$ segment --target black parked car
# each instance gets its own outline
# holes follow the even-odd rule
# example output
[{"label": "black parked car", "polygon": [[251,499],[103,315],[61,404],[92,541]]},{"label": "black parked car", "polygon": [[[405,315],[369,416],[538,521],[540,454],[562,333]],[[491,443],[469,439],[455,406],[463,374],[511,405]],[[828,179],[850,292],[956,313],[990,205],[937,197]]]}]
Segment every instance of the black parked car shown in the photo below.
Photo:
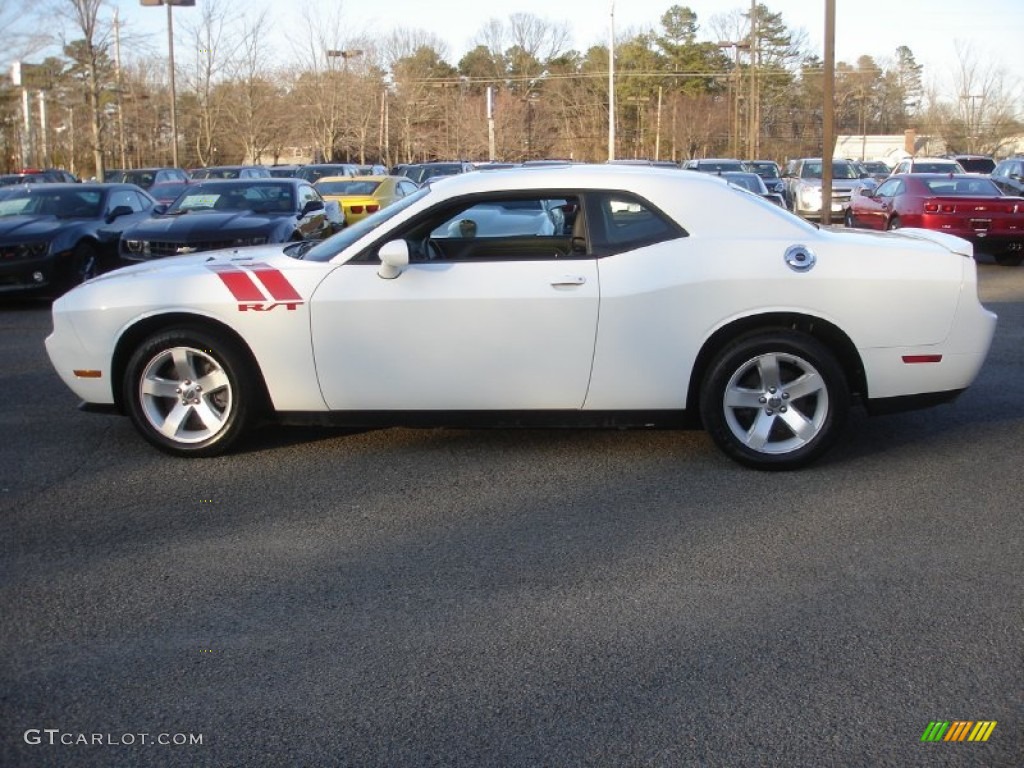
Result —
[{"label": "black parked car", "polygon": [[212,166],[191,170],[190,175],[192,180],[215,179],[239,179],[272,178],[269,169],[264,166],[226,165],[228,166]]},{"label": "black parked car", "polygon": [[309,164],[301,166],[294,174],[295,177],[302,179],[310,183],[313,183],[324,177],[343,176],[354,176],[358,175],[358,165],[347,163],[320,163],[316,164]]},{"label": "black parked car", "polygon": [[1024,196],[1024,155],[1001,160],[992,172],[990,178],[1005,194],[1015,196]]},{"label": "black parked car", "polygon": [[340,216],[330,217],[323,198],[310,184],[298,179],[240,179],[192,182],[170,207],[157,209],[157,215],[123,231],[120,243],[120,256],[127,261],[141,261],[168,256],[202,251],[305,240],[320,240],[334,233],[341,225]]},{"label": "black parked car", "polygon": [[148,190],[155,184],[170,183],[188,183],[189,176],[185,169],[157,167],[155,168],[142,168],[117,171],[118,175],[113,180],[133,184]]},{"label": "black parked car", "polygon": [[18,291],[39,291],[59,293],[95,275],[116,263],[117,243],[123,229],[150,216],[157,201],[136,185],[120,184],[78,183],[71,184],[43,183],[8,189],[0,201],[0,293]]},{"label": "black parked car", "polygon": [[475,170],[471,163],[460,161],[452,161],[450,162],[432,162],[408,165],[401,170],[401,175],[405,175],[416,183],[421,185],[439,177],[459,174]]}]

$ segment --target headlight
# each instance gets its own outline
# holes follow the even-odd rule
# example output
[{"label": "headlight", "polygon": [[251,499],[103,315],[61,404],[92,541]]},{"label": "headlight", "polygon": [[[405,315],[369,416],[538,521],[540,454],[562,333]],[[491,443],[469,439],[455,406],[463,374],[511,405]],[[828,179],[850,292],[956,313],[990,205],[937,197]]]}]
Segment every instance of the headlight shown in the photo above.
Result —
[{"label": "headlight", "polygon": [[235,239],[232,244],[232,247],[245,247],[250,246],[263,245],[267,243],[267,237],[263,236],[258,237],[242,238]]},{"label": "headlight", "polygon": [[25,243],[14,246],[13,250],[15,259],[27,259],[44,257],[49,253],[50,247],[50,242],[38,242],[34,243]]},{"label": "headlight", "polygon": [[123,241],[125,249],[128,253],[146,255],[150,255],[150,245],[149,241],[131,239],[127,239]]},{"label": "headlight", "polygon": [[815,207],[820,208],[822,203],[822,195],[820,187],[802,187],[799,191],[799,198],[804,207],[814,208]]}]

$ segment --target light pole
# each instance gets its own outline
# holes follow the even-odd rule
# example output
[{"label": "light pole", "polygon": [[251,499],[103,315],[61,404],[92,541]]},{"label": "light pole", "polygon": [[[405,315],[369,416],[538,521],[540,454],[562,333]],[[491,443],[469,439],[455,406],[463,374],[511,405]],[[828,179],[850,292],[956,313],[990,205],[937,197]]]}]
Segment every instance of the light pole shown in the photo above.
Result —
[{"label": "light pole", "polygon": [[156,6],[165,5],[167,9],[170,97],[170,107],[172,142],[172,167],[179,167],[178,154],[178,137],[176,111],[176,99],[175,76],[173,31],[172,6],[187,6],[191,7],[195,5],[195,0],[140,0],[141,6]]}]

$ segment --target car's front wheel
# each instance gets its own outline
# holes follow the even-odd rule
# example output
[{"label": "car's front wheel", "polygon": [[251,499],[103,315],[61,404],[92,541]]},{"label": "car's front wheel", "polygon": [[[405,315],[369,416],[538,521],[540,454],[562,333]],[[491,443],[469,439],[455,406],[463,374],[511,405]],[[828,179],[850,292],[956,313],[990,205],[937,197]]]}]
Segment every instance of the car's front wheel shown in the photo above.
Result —
[{"label": "car's front wheel", "polygon": [[845,424],[850,400],[848,382],[834,356],[823,344],[806,334],[782,329],[744,337],[724,349],[713,361],[703,382],[700,405],[704,426],[718,446],[729,456],[741,464],[760,469],[779,470],[795,469],[814,461],[834,443]]},{"label": "car's front wheel", "polygon": [[850,208],[848,207],[845,212],[844,221],[846,228],[854,228],[855,224],[854,217]]},{"label": "car's front wheel", "polygon": [[181,328],[160,332],[148,338],[136,349],[127,366],[123,381],[123,399],[132,422],[148,441],[162,450],[176,455],[200,457],[217,455],[230,447],[247,428],[256,404],[258,390],[246,357],[234,342],[222,335],[193,328]]}]

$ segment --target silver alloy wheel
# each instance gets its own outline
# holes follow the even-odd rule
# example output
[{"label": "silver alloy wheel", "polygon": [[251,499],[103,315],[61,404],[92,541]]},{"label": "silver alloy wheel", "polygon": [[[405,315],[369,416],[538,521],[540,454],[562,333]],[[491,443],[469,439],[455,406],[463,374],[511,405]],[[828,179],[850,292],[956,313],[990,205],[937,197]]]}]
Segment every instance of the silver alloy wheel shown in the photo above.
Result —
[{"label": "silver alloy wheel", "polygon": [[233,406],[233,398],[230,380],[220,363],[205,350],[182,346],[175,346],[161,351],[149,361],[138,380],[138,397],[143,415],[152,427],[166,438],[176,443],[191,444],[208,440],[223,430],[228,422]]},{"label": "silver alloy wheel", "polygon": [[808,361],[794,354],[773,352],[756,356],[738,367],[727,383],[723,397],[723,406],[726,425],[736,439],[751,450],[763,454],[781,455],[800,449],[814,439],[824,428],[829,412],[829,395],[825,379]]}]

